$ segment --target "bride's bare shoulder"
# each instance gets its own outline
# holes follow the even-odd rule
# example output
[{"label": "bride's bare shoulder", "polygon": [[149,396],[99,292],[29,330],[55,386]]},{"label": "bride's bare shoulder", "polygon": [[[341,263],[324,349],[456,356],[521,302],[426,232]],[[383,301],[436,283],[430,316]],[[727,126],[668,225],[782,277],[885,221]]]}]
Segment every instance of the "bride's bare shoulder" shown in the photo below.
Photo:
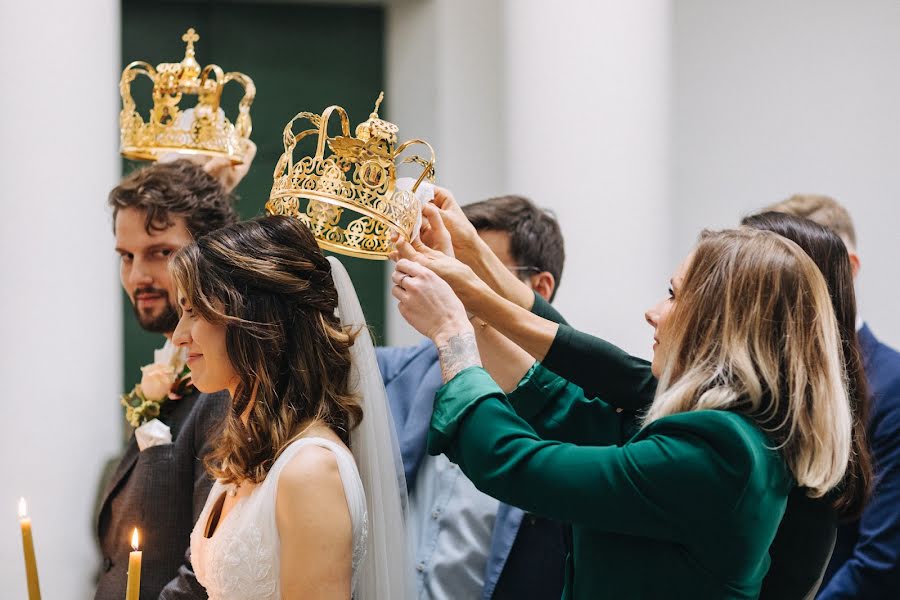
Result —
[{"label": "bride's bare shoulder", "polygon": [[314,444],[307,444],[297,451],[281,471],[277,484],[276,517],[282,537],[291,530],[308,534],[313,532],[326,533],[320,526],[327,524],[327,535],[342,538],[350,535],[351,525],[344,489],[338,466],[337,457],[331,449]]},{"label": "bride's bare shoulder", "polygon": [[[326,486],[321,490],[322,494],[330,488],[343,495],[343,486],[340,475],[337,457],[331,448],[313,442],[303,444],[284,466],[278,481],[278,493],[279,499],[285,494],[299,494],[304,498],[314,495],[319,492],[310,491],[310,487],[316,489]],[[317,438],[326,440],[348,452],[349,450],[339,437],[328,427],[319,422],[306,429],[301,439]],[[315,497],[309,499],[315,501]]]},{"label": "bride's bare shoulder", "polygon": [[337,457],[332,449],[315,444],[306,444],[296,452],[284,466],[278,478],[279,497],[283,490],[288,492],[296,488],[306,488],[311,485],[316,486],[334,484],[342,489]]},{"label": "bride's bare shoulder", "polygon": [[278,478],[275,509],[282,564],[291,564],[291,569],[281,569],[281,588],[283,597],[306,597],[304,591],[330,589],[336,590],[332,597],[350,597],[352,554],[352,522],[340,474],[337,454],[331,449],[311,442],[300,447],[284,466]]}]

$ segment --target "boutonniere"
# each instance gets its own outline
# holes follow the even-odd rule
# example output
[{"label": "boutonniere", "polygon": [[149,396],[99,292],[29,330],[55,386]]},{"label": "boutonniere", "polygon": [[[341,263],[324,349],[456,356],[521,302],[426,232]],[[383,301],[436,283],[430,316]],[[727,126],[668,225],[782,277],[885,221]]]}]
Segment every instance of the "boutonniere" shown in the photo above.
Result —
[{"label": "boutonniere", "polygon": [[186,364],[186,352],[167,342],[163,348],[154,352],[154,362],[141,368],[142,374],[141,381],[132,390],[121,397],[121,403],[125,408],[125,416],[128,423],[135,428],[157,417],[160,413],[161,406],[170,400],[177,400],[193,391],[193,386],[190,371]]}]

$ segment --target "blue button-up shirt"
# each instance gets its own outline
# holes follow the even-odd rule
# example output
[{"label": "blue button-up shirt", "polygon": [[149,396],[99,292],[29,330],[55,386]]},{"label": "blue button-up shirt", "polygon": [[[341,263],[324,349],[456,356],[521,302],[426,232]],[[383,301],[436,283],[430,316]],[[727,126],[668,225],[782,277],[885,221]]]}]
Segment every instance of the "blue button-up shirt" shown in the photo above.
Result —
[{"label": "blue button-up shirt", "polygon": [[[534,592],[530,597],[557,600],[562,590],[562,577],[551,568],[534,568],[536,563],[546,567],[546,556],[555,552],[562,569],[563,551],[557,549],[559,532],[541,532],[516,545],[524,515],[522,510],[496,501],[483,494],[444,456],[427,457],[426,442],[436,390],[442,385],[437,349],[427,340],[418,346],[399,348],[377,348],[377,357],[395,425],[410,496],[410,516],[409,531],[415,556],[419,595],[424,598],[450,598],[454,600],[492,600],[502,576],[505,598],[522,598],[521,587]],[[515,545],[517,571],[508,573],[504,569]]]},{"label": "blue button-up shirt", "polygon": [[415,556],[418,595],[420,599],[443,600],[476,599],[481,597],[484,586],[485,572],[499,502],[477,490],[457,466],[443,455],[425,457],[420,465],[415,487],[410,496],[410,533]]}]

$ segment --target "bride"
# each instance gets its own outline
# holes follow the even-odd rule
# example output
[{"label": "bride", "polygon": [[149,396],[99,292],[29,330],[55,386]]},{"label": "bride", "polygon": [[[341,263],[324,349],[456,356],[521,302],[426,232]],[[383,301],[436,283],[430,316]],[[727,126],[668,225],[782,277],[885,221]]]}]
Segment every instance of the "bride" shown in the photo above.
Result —
[{"label": "bride", "polygon": [[289,217],[263,217],[214,231],[177,253],[170,264],[182,313],[172,341],[187,349],[194,385],[202,391],[229,390],[233,407],[206,467],[216,480],[191,535],[191,559],[197,578],[213,600],[335,599],[400,600],[412,597],[413,582],[405,544],[406,491],[397,447],[371,340],[353,286],[339,261],[324,257],[307,226]]}]

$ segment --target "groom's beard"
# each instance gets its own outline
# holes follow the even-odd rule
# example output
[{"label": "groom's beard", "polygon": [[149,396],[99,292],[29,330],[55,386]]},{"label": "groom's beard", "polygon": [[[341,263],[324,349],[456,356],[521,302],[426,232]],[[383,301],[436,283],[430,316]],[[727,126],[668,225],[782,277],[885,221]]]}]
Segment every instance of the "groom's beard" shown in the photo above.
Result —
[{"label": "groom's beard", "polygon": [[[148,332],[165,334],[174,331],[180,319],[175,308],[169,301],[168,293],[164,290],[156,288],[139,288],[134,291],[133,302],[134,313],[141,327]],[[138,304],[138,297],[142,294],[151,294],[159,296],[162,301],[162,308],[151,308],[139,309]]]}]

